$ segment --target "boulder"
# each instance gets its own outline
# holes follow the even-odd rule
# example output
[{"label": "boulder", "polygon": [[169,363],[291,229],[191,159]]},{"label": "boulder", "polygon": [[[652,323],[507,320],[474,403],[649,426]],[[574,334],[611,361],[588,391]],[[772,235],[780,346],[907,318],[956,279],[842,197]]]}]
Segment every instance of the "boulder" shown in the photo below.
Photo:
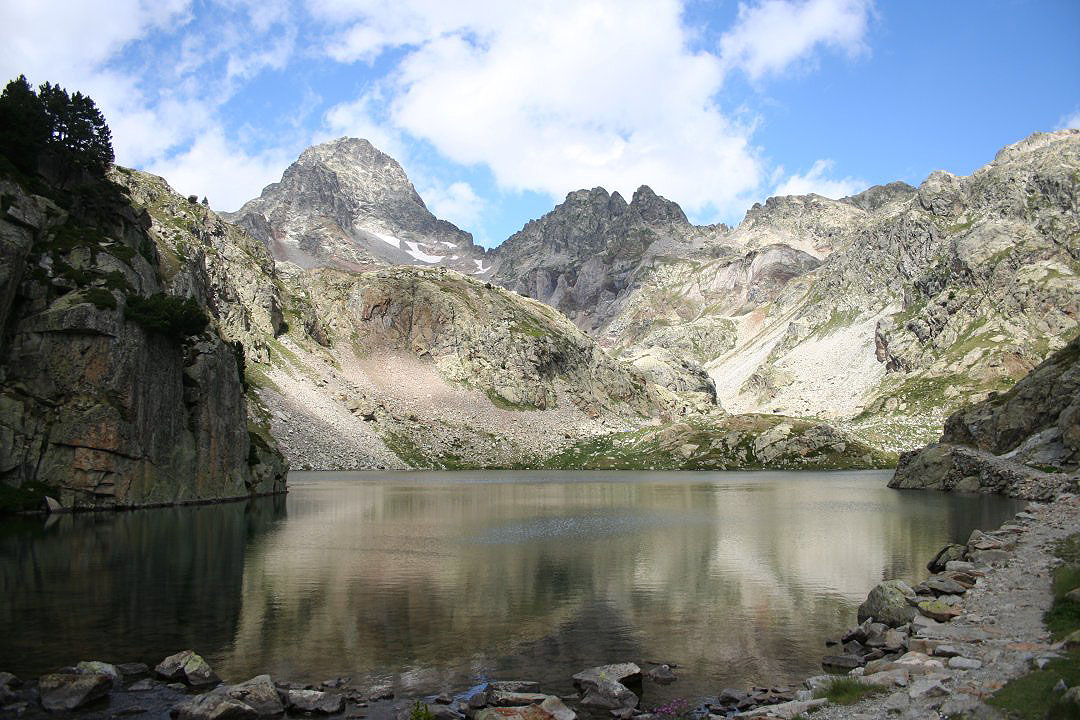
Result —
[{"label": "boulder", "polygon": [[933,573],[937,573],[946,569],[948,563],[954,561],[963,561],[965,557],[967,550],[966,546],[958,544],[950,543],[942,548],[931,561],[927,563],[927,570]]},{"label": "boulder", "polygon": [[857,618],[862,623],[871,618],[890,627],[897,627],[912,621],[917,613],[908,602],[908,598],[915,596],[914,591],[904,582],[900,580],[891,580],[880,583],[871,590],[866,601],[859,606]]},{"label": "boulder", "polygon": [[625,683],[641,684],[641,669],[634,663],[622,663],[595,667],[579,672],[573,676],[574,683],[582,694],[582,705],[614,711],[632,710],[638,706],[639,697],[627,687]]},{"label": "boulder", "polygon": [[548,696],[538,707],[548,713],[556,720],[576,720],[576,713],[571,709],[559,698],[555,696]]},{"label": "boulder", "polygon": [[918,612],[925,616],[940,622],[946,622],[961,615],[962,611],[954,605],[949,604],[940,600],[926,600],[918,603]]},{"label": "boulder", "polygon": [[488,692],[488,704],[501,707],[512,706],[520,706],[540,704],[549,696],[541,693],[515,692],[511,692],[500,690],[492,690]]},{"label": "boulder", "polygon": [[956,580],[952,578],[940,575],[934,575],[922,583],[937,595],[956,594],[964,594],[968,588]]},{"label": "boulder", "polygon": [[277,691],[269,675],[264,674],[255,677],[243,683],[229,687],[226,691],[229,697],[242,702],[255,710],[260,717],[275,716],[283,713],[285,708]]},{"label": "boulder", "polygon": [[345,699],[341,694],[310,690],[288,690],[286,697],[286,703],[289,710],[309,713],[326,714],[333,714],[343,711],[345,704]]},{"label": "boulder", "polygon": [[215,691],[197,696],[179,703],[171,708],[170,715],[174,720],[253,720],[259,716],[255,709],[245,703],[231,697],[224,692]]},{"label": "boulder", "polygon": [[112,678],[104,674],[74,673],[55,673],[42,676],[39,680],[38,689],[42,706],[48,711],[71,711],[85,706],[108,695],[113,686]]},{"label": "boulder", "polygon": [[122,680],[122,674],[118,667],[108,663],[97,661],[83,661],[78,663],[75,669],[77,673],[84,674],[101,674],[106,675],[110,678],[114,689],[120,687]]},{"label": "boulder", "polygon": [[192,686],[205,686],[219,683],[220,679],[213,671],[205,660],[193,651],[186,650],[168,657],[161,662],[155,669],[155,673],[160,677],[168,681],[180,681]]}]

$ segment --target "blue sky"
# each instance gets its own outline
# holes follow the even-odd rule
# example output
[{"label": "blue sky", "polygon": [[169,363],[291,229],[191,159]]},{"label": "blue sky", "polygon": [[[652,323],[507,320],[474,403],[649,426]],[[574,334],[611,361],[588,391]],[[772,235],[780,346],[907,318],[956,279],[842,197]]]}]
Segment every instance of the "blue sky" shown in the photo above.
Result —
[{"label": "blue sky", "polygon": [[233,210],[279,176],[307,145],[342,135],[366,137],[400,161],[433,212],[465,228],[486,245],[496,244],[579,187],[603,186],[629,196],[641,183],[678,202],[694,221],[737,223],[751,204],[774,194],[817,192],[834,198],[894,179],[917,184],[935,168],[966,175],[992,159],[997,150],[1036,131],[1080,126],[1080,2],[819,0],[564,0],[445,2],[426,0],[149,0],[76,1],[3,0],[1,71],[8,79],[25,72],[34,84],[50,80],[95,97],[113,130],[118,162],[161,174],[181,192],[207,195],[216,209]]}]

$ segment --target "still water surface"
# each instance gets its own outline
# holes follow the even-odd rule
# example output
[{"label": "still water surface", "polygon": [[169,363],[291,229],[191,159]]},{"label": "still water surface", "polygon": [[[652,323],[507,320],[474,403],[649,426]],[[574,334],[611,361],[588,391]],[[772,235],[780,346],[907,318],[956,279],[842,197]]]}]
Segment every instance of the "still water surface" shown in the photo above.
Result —
[{"label": "still water surface", "polygon": [[31,676],[82,659],[155,662],[177,649],[194,648],[229,682],[265,672],[286,680],[317,681],[348,675],[358,684],[388,680],[404,695],[458,688],[484,677],[536,679],[553,691],[569,690],[569,675],[588,666],[620,660],[677,662],[681,681],[665,689],[646,685],[646,703],[713,695],[722,688],[793,681],[817,671],[825,640],[854,622],[855,608],[882,578],[922,578],[925,563],[944,542],[965,539],[973,527],[993,528],[1020,508],[1005,498],[888,490],[888,472],[828,472],[680,473],[292,473],[288,498],[267,498],[243,503],[11,521],[0,524],[0,669]]}]

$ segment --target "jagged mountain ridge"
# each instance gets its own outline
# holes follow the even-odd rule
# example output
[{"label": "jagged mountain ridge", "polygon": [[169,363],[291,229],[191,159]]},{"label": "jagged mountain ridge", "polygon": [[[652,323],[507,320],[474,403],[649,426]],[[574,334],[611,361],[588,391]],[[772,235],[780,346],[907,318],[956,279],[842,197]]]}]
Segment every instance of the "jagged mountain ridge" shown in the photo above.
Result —
[{"label": "jagged mountain ridge", "polygon": [[[899,181],[837,201],[814,195],[775,197],[753,207],[737,227],[691,225],[679,207],[642,186],[629,202],[601,188],[571,192],[564,201],[486,254],[491,282],[553,305],[601,343],[670,387],[717,393],[721,404],[737,412],[771,412],[841,421],[898,451],[935,435],[948,411],[981,393],[1006,387],[1066,340],[1076,326],[1075,222],[1068,216],[1077,192],[1068,168],[1075,168],[1076,132],[1034,136],[1001,152],[993,164],[964,179],[936,172],[917,189]],[[416,195],[398,165],[391,185]],[[366,217],[392,217],[403,228],[402,214],[370,211]],[[426,224],[414,225],[417,233],[435,233],[425,208]],[[998,201],[1024,187],[1021,203]],[[293,233],[286,213],[275,234]],[[713,386],[700,384],[700,365],[708,370]],[[393,264],[400,259],[370,256],[372,264]],[[341,140],[346,148],[367,142]]]},{"label": "jagged mountain ridge", "polygon": [[363,139],[341,138],[308,148],[284,173],[281,180],[266,187],[258,198],[248,201],[236,212],[222,215],[246,229],[254,237],[265,243],[277,260],[291,262],[305,268],[328,266],[349,270],[361,270],[384,265],[441,265],[472,274],[484,274],[489,266],[484,249],[475,245],[471,236],[450,223],[432,216],[399,163]]}]

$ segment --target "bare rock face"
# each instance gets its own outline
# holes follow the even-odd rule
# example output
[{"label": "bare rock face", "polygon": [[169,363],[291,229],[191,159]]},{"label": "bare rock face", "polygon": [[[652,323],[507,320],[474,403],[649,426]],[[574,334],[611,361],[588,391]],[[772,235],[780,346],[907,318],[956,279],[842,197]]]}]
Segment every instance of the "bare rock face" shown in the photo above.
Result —
[{"label": "bare rock face", "polygon": [[[0,300],[11,297],[4,310],[0,351],[0,481],[18,488],[42,482],[62,508],[110,508],[247,496],[284,490],[284,468],[271,444],[252,451],[244,393],[236,357],[213,324],[184,325],[198,315],[206,317],[206,298],[186,288],[170,294],[162,268],[168,265],[148,231],[153,223],[149,214],[134,207],[120,186],[103,179],[74,189],[63,207],[0,179],[6,201],[0,219],[0,247],[13,248],[10,259],[23,258],[21,272],[12,271],[5,277],[18,287],[0,286]],[[154,296],[163,301],[156,319],[145,314],[138,319],[128,311],[134,302]],[[184,296],[201,301],[190,307],[183,305]]]},{"label": "bare rock face", "polygon": [[284,173],[280,182],[267,186],[259,197],[246,203],[238,212],[225,215],[268,247],[276,258],[307,268],[326,266],[349,270],[362,270],[384,265],[416,264],[448,266],[467,273],[483,274],[490,266],[484,250],[474,245],[471,236],[430,213],[398,162],[362,139],[342,138],[308,148]]},{"label": "bare rock face", "polygon": [[618,192],[610,194],[600,187],[568,193],[564,202],[539,219],[531,221],[494,251],[495,267],[492,281],[558,308],[584,330],[595,331],[614,314],[621,296],[644,265],[648,265],[658,254],[680,246],[683,252],[699,243],[702,232],[691,225],[678,205],[658,196],[647,186],[641,186],[628,204]]},{"label": "bare rock face", "polygon": [[993,492],[1036,500],[1052,500],[1059,492],[1074,492],[1077,488],[1077,470],[1080,466],[1080,340],[1079,336],[1038,366],[1007,392],[960,410],[949,417],[940,442],[903,455],[889,487]]}]

